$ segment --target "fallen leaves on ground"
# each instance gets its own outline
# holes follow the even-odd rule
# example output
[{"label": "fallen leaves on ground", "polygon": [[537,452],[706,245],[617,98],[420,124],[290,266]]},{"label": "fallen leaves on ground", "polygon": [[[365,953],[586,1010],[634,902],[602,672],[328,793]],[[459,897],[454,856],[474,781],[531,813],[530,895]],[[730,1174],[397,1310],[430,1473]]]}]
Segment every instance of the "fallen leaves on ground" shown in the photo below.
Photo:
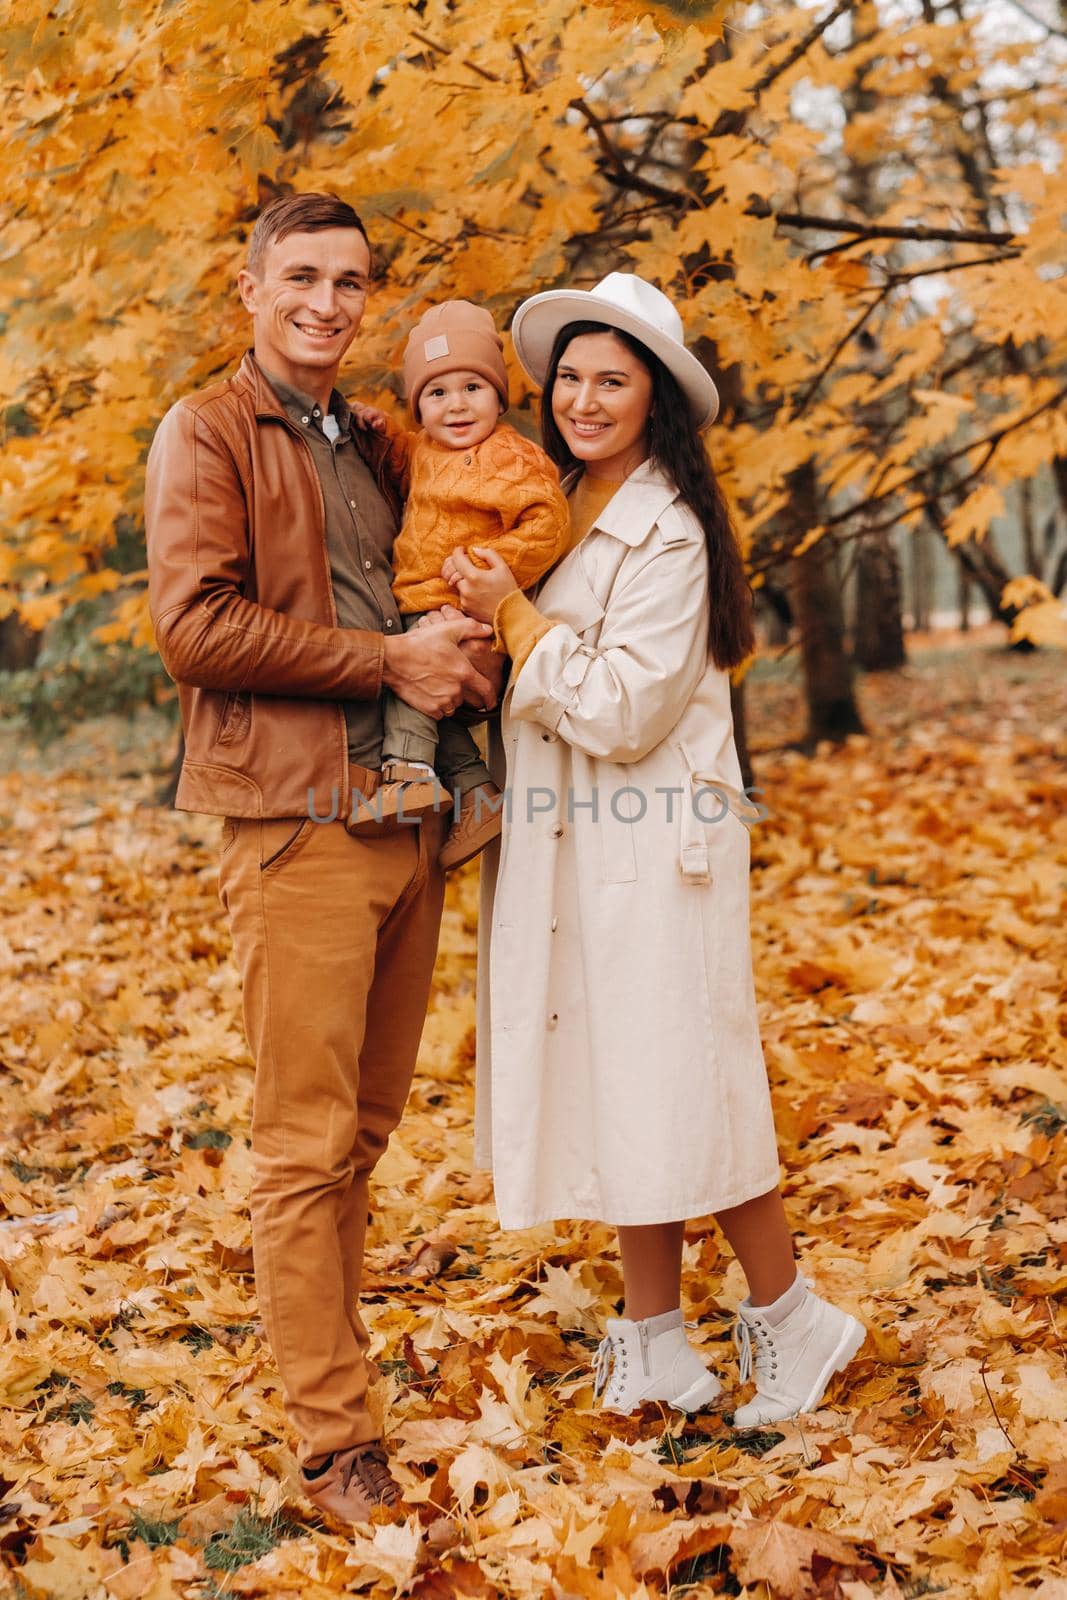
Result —
[{"label": "fallen leaves on ground", "polygon": [[[622,1282],[611,1230],[587,1223],[500,1233],[488,1178],[471,1167],[475,870],[451,882],[435,988],[409,1114],[380,1167],[364,1303],[383,1377],[377,1393],[405,1494],[404,1520],[345,1535],[316,1521],[300,1495],[274,1369],[257,1320],[246,1206],[251,1075],[214,866],[217,822],[155,809],[150,778],[106,776],[106,760],[78,771],[14,772],[2,781],[4,922],[0,943],[4,1220],[0,1224],[1,1544],[17,1592],[33,1600],[160,1600],[225,1593],[248,1596],[650,1596],[675,1591],[795,1597],[1054,1596],[1067,1527],[1067,1375],[1059,1308],[1067,1280],[1062,1154],[1067,1106],[1067,1047],[1063,1032],[1067,794],[1059,659],[1018,659],[983,647],[862,685],[872,735],[808,758],[780,746],[795,708],[788,685],[753,683],[748,712],[770,819],[754,830],[753,921],[757,992],[782,1144],[787,1202],[808,1274],[870,1327],[869,1343],[814,1417],[738,1435],[717,1411],[682,1420],[653,1406],[634,1419],[603,1418],[592,1406],[590,1366],[603,1318],[618,1309]],[[693,1219],[686,1230],[686,1312],[708,1359],[736,1387],[731,1321],[744,1282],[710,1219]]]}]

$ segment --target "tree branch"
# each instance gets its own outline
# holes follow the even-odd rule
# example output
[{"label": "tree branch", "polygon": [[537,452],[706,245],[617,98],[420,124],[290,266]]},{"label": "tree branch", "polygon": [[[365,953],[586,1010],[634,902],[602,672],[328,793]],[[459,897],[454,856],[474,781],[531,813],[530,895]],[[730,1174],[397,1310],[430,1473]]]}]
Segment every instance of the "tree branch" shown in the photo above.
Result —
[{"label": "tree branch", "polygon": [[625,189],[630,189],[661,201],[665,204],[687,208],[695,203],[694,198],[683,191],[673,190],[644,178],[631,170],[618,149],[612,142],[599,118],[583,98],[578,97],[569,101],[569,107],[576,110],[582,115],[593,132],[601,152],[612,170],[605,174],[607,181]]},{"label": "tree branch", "polygon": [[438,43],[425,34],[413,28],[412,33],[412,37],[428,47],[432,51],[436,53],[447,57],[451,52],[448,48]]},{"label": "tree branch", "polygon": [[523,50],[517,42],[513,41],[511,46],[513,54],[518,63],[523,81],[523,92],[528,91],[534,81],[527,64]]},{"label": "tree branch", "polygon": [[462,64],[469,70],[478,75],[487,81],[494,83],[500,82],[499,75],[480,67],[468,58],[465,58]]},{"label": "tree branch", "polygon": [[849,11],[853,8],[854,0],[839,0],[838,4],[801,39],[782,61],[769,69],[754,87],[754,95],[756,100],[782,75],[787,71],[810,50],[837,18]]},{"label": "tree branch", "polygon": [[[984,446],[988,447],[981,463],[963,478],[955,481],[952,486],[954,490],[964,487],[983,471],[1004,438],[1067,400],[1067,385],[1047,400],[1009,425],[966,443],[929,464],[917,469],[888,489],[879,492],[825,520],[823,526],[828,528],[840,525],[871,506],[896,497],[911,485],[932,473],[939,472],[952,462]],[[894,516],[893,522],[928,503],[925,498]],[[940,496],[936,492],[931,498],[935,502]]]},{"label": "tree branch", "polygon": [[1042,18],[1034,14],[1019,0],[1009,0],[1010,4],[1034,25],[1043,29],[1046,37],[1053,36],[1063,38],[1067,37],[1067,32],[1048,23]]},{"label": "tree branch", "polygon": [[772,84],[808,52],[837,17],[852,9],[855,0],[839,0],[838,4],[779,62],[769,68],[753,87],[753,105],[720,112],[709,132],[709,137],[714,138],[739,135],[744,128],[750,111],[757,105],[761,97]]},{"label": "tree branch", "polygon": [[933,275],[947,274],[978,265],[996,264],[1005,261],[1019,258],[1023,252],[1019,249],[1011,249],[998,254],[972,258],[963,261],[932,266],[907,272],[895,272],[891,274],[890,283],[895,286],[926,276]]},{"label": "tree branch", "polygon": [[828,359],[817,373],[790,412],[790,420],[794,420],[803,414],[812,398],[846,346],[859,332],[877,308],[889,294],[894,286],[891,282],[884,285],[877,295],[841,338]]},{"label": "tree branch", "polygon": [[848,219],[821,216],[795,212],[774,212],[766,200],[755,199],[745,208],[746,214],[758,217],[773,217],[778,225],[801,229],[814,229],[851,234],[857,238],[868,239],[892,238],[924,242],[941,241],[996,246],[1013,245],[1016,236],[1014,232],[939,228],[914,225],[906,227],[875,223],[871,224],[854,222]]},{"label": "tree branch", "polygon": [[[821,526],[826,533],[860,517],[867,518],[871,507],[891,501],[910,485],[927,476],[940,473],[948,464],[982,445],[988,446],[981,464],[965,476],[922,492],[908,505],[894,507],[891,513],[879,522],[866,521],[852,533],[833,533],[839,542],[891,530],[907,517],[923,513],[936,518],[939,514],[939,503],[947,494],[962,499],[961,492],[985,469],[1002,439],[1067,399],[1067,385],[1046,402],[1007,427],[961,447],[919,469],[891,488],[866,497],[847,509],[822,520]],[[748,566],[749,573],[767,572],[791,557],[795,547],[806,534],[799,531],[787,549],[780,540]]]}]

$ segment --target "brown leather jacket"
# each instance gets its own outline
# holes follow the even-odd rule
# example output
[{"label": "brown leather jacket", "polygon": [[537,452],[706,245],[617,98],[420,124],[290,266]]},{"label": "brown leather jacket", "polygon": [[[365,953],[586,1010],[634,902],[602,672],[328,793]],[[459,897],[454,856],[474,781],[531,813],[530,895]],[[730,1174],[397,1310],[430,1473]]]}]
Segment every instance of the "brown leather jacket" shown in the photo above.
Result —
[{"label": "brown leather jacket", "polygon": [[[253,360],[247,355],[235,375],[177,403],[161,421],[148,458],[145,509],[151,615],[161,659],[178,686],[186,749],[175,802],[179,809],[242,817],[306,817],[311,793],[316,814],[350,812],[350,781],[343,700],[375,698],[382,692],[383,636],[372,631],[338,629],[327,553],[322,492],[311,453]],[[357,432],[358,444],[380,487],[400,517],[398,488],[387,471],[388,444],[376,436]]]}]

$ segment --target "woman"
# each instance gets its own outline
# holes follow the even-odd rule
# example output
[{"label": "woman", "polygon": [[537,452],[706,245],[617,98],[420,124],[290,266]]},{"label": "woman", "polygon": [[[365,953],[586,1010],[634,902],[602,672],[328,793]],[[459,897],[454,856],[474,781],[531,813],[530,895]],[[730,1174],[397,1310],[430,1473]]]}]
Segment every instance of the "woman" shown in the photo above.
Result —
[{"label": "woman", "polygon": [[555,1218],[598,1219],[617,1225],[625,1283],[625,1317],[609,1320],[597,1361],[596,1390],[618,1412],[658,1399],[687,1412],[711,1402],[721,1387],[686,1337],[679,1301],[684,1219],[712,1211],[744,1268],[750,1290],[737,1316],[743,1382],[755,1364],[756,1397],[734,1411],[735,1426],[752,1427],[812,1409],[865,1339],[860,1322],[816,1296],[798,1270],[779,1191],[776,1143],[754,1000],[748,930],[749,842],[731,719],[728,672],[753,649],[751,599],[734,533],[698,434],[718,412],[715,384],[684,346],[680,318],[668,298],[636,276],[613,272],[591,291],[551,291],[520,305],[511,330],[520,362],[543,389],[543,443],[563,474],[573,522],[570,549],[529,601],[493,552],[479,550],[483,568],[458,551],[443,569],[468,613],[492,622],[514,665],[500,720],[512,814],[502,842],[491,912],[480,978],[478,1152],[492,1166],[501,1225],[523,1228]]}]

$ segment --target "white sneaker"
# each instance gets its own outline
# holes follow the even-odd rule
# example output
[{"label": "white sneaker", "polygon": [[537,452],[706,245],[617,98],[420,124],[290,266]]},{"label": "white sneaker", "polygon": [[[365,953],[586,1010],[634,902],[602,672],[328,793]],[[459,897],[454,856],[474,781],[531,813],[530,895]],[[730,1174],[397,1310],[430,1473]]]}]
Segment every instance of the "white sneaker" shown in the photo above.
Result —
[{"label": "white sneaker", "polygon": [[649,1332],[649,1322],[659,1322],[659,1318],[643,1320],[608,1319],[606,1336],[598,1349],[595,1366],[594,1396],[603,1393],[602,1408],[628,1414],[647,1401],[664,1400],[680,1411],[693,1412],[710,1403],[720,1393],[721,1385],[688,1340],[680,1311],[676,1325],[655,1333]]},{"label": "white sneaker", "polygon": [[753,1372],[753,1346],[757,1392],[754,1400],[735,1409],[733,1427],[744,1429],[784,1420],[817,1408],[833,1373],[843,1371],[865,1341],[867,1331],[857,1319],[813,1294],[805,1278],[806,1295],[801,1304],[776,1326],[771,1325],[747,1299],[740,1304],[734,1337],[740,1353],[740,1380],[744,1384]]}]

